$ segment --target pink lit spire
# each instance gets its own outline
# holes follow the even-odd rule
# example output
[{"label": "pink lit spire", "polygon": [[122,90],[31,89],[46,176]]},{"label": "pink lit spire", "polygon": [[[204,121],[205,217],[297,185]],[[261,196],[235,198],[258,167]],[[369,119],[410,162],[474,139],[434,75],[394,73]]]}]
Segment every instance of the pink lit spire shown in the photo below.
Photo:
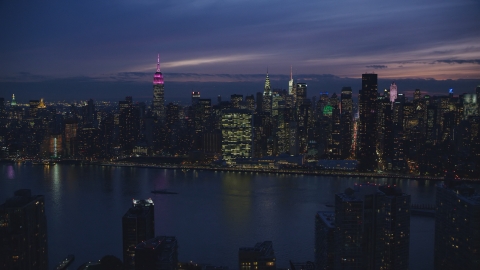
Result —
[{"label": "pink lit spire", "polygon": [[158,53],[157,60],[157,69],[155,75],[154,73],[154,77],[153,84],[156,85],[163,85],[164,83],[163,75],[160,70],[160,66],[159,55]]}]

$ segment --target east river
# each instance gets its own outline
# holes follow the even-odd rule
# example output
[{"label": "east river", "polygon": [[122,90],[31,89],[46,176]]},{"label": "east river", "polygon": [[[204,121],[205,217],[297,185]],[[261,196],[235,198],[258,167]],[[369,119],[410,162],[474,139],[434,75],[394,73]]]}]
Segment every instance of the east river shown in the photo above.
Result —
[{"label": "east river", "polygon": [[[277,257],[277,267],[288,268],[290,262],[314,261],[314,218],[317,211],[334,211],[325,204],[334,204],[334,195],[357,183],[369,182],[395,184],[412,197],[412,204],[435,204],[435,181],[354,177],[309,176],[285,174],[271,174],[170,169],[69,165],[56,165],[52,166],[9,164],[0,164],[0,204],[13,195],[14,190],[25,188],[31,189],[33,194],[45,195],[48,233],[49,269],[70,253],[76,256],[72,269],[76,269],[82,263],[99,259],[105,255],[115,255],[122,260],[122,216],[131,205],[133,199],[153,198],[155,206],[155,225],[156,235],[176,236],[179,244],[179,260],[227,266],[232,270],[237,269],[239,247],[248,247],[265,240],[271,240]],[[411,216],[410,269],[433,269],[433,252],[434,218]],[[166,189],[179,194],[151,194],[153,189]]]}]

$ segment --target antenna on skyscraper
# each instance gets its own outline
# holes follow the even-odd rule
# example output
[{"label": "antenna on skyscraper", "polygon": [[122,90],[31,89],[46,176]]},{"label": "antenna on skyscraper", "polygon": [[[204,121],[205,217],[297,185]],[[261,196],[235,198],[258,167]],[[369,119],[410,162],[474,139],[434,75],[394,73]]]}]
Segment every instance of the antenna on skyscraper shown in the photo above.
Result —
[{"label": "antenna on skyscraper", "polygon": [[159,55],[158,53],[157,60],[157,72],[160,72],[160,64],[159,59]]}]

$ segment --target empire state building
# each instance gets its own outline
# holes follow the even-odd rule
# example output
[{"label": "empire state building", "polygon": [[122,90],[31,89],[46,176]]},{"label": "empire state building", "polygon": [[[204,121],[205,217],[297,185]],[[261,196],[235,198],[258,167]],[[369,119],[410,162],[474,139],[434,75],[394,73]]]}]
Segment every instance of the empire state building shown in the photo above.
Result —
[{"label": "empire state building", "polygon": [[160,71],[160,67],[159,56],[158,54],[157,63],[157,69],[155,75],[154,73],[153,86],[153,101],[152,108],[153,114],[159,118],[159,119],[163,119],[165,118],[165,114],[164,103],[165,102],[164,95],[164,80],[163,75]]}]

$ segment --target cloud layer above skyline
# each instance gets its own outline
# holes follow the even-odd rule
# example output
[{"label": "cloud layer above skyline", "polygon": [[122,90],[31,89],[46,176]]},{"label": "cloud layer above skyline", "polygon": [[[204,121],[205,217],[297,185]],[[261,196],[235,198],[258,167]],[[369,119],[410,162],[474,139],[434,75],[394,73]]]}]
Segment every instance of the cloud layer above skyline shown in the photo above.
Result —
[{"label": "cloud layer above skyline", "polygon": [[[86,77],[108,82],[134,79],[149,82],[156,67],[156,55],[160,53],[162,71],[175,81],[244,81],[251,74],[263,74],[268,69],[271,74],[289,74],[291,65],[295,74],[332,74],[339,77],[359,78],[364,72],[377,72],[380,78],[397,79],[408,78],[445,80],[450,79],[480,79],[480,34],[480,2],[475,0],[410,0],[395,2],[375,0],[365,1],[347,0],[335,1],[323,0],[288,1],[280,0],[257,1],[249,0],[181,0],[143,1],[50,1],[46,2],[4,1],[0,2],[0,31],[2,38],[0,45],[0,82],[15,82],[23,73],[25,80],[50,80]],[[193,74],[212,74],[200,77]]]}]

